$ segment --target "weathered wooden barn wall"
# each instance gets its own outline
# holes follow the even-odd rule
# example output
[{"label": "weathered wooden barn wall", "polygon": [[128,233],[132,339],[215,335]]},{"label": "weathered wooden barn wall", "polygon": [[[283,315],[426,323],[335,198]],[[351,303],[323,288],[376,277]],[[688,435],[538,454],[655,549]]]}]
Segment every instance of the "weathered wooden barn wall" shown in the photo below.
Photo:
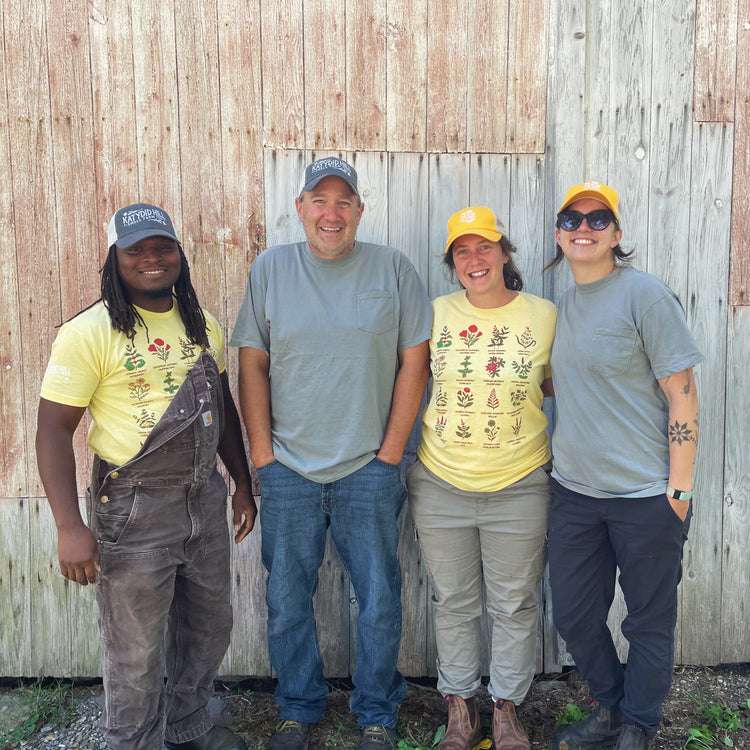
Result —
[{"label": "weathered wooden barn wall", "polygon": [[[567,186],[585,179],[602,179],[620,190],[626,244],[637,248],[636,264],[664,278],[678,293],[708,360],[697,369],[703,411],[694,518],[685,558],[676,650],[678,663],[750,661],[750,474],[746,427],[750,414],[746,371],[750,353],[750,124],[750,68],[737,62],[750,59],[750,0],[458,0],[307,0],[0,0],[0,255],[2,259],[0,332],[0,675],[97,675],[100,671],[93,590],[69,585],[56,571],[55,529],[36,471],[33,447],[39,387],[56,326],[96,298],[108,218],[118,206],[141,199],[165,206],[176,220],[203,304],[231,329],[252,260],[265,246],[302,236],[293,206],[306,162],[325,154],[341,154],[357,165],[366,205],[359,237],[398,246],[415,262],[433,297],[452,288],[440,268],[447,216],[468,203],[490,204],[507,224],[528,290],[555,299],[572,280],[566,269],[542,276],[541,268],[553,252],[552,219]],[[230,675],[270,674],[265,638],[264,579],[257,532],[233,552],[235,631],[222,671]],[[317,597],[322,647],[330,675],[348,675],[353,668],[356,601],[334,550],[327,550]],[[405,513],[400,554],[404,570],[404,630],[400,668],[411,676],[435,673],[428,584]],[[539,635],[539,668],[553,670],[569,660],[544,608]],[[76,445],[82,494],[90,465],[81,431]],[[613,623],[623,614],[620,602],[612,610]]]}]

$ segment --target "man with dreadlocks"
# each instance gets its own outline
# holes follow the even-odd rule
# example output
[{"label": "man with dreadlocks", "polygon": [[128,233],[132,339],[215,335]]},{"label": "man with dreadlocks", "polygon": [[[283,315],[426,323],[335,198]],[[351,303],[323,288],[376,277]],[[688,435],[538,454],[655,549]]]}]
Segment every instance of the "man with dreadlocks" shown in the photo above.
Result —
[{"label": "man with dreadlocks", "polygon": [[[227,488],[216,466],[217,451],[236,485],[232,501],[236,543],[252,530],[256,514],[238,414],[230,392],[225,368],[223,335],[215,318],[200,308],[190,277],[188,264],[168,213],[154,205],[136,204],[117,210],[108,227],[109,253],[102,272],[101,299],[60,328],[42,385],[36,442],[39,471],[57,526],[61,575],[82,585],[96,583],[105,696],[101,725],[111,750],[247,750],[243,740],[225,728],[213,726],[207,710],[219,664],[228,646],[232,622],[229,561],[230,549],[226,515]],[[87,494],[88,529],[79,512],[73,437],[87,407],[92,420],[86,441],[94,454],[91,486]]]}]

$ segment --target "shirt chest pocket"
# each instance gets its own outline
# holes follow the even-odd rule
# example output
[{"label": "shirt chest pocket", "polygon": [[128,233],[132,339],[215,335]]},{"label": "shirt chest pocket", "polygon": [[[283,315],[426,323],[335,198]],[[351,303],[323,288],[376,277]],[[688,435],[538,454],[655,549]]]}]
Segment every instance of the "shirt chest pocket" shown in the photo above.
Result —
[{"label": "shirt chest pocket", "polygon": [[588,364],[588,370],[605,377],[612,377],[625,374],[629,371],[635,350],[639,339],[637,331],[630,329],[596,329],[593,334]]},{"label": "shirt chest pocket", "polygon": [[373,334],[382,334],[396,327],[396,307],[393,294],[387,291],[376,290],[357,293],[357,325],[360,330]]}]

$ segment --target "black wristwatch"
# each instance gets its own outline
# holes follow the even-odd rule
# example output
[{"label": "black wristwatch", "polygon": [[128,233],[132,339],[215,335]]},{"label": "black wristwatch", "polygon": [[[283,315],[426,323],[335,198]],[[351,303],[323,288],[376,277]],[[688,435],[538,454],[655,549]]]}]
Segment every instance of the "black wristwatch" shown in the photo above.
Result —
[{"label": "black wristwatch", "polygon": [[666,492],[667,496],[676,500],[689,501],[693,498],[693,491],[684,491],[673,488],[670,486],[668,486]]}]

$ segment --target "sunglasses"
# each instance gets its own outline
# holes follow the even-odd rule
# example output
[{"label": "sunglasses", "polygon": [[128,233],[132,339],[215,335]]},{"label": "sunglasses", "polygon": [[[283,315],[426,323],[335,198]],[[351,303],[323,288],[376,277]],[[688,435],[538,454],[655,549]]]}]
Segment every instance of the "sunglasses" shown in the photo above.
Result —
[{"label": "sunglasses", "polygon": [[560,212],[557,217],[557,227],[565,231],[575,231],[580,227],[584,219],[586,220],[589,228],[593,231],[601,231],[607,228],[614,221],[617,226],[617,222],[611,211],[607,209],[601,209],[592,211],[587,214],[572,210]]}]

